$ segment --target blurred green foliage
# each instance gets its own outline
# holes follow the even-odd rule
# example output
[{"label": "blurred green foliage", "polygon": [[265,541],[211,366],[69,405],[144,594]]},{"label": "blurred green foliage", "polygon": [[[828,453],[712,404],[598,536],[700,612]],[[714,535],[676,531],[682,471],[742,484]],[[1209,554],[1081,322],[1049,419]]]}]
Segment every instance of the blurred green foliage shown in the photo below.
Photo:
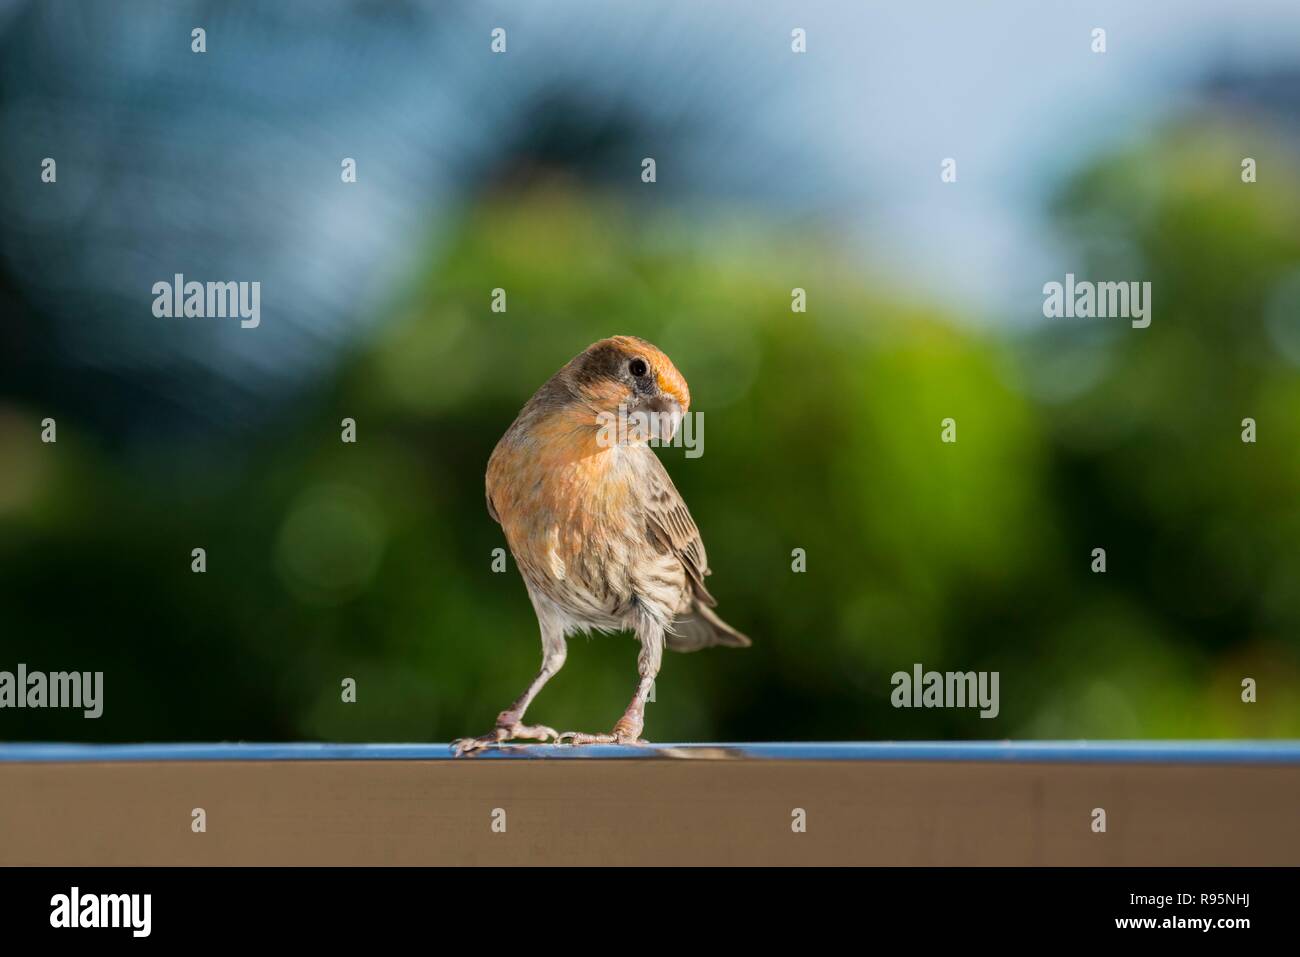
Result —
[{"label": "blurred green foliage", "polygon": [[[1067,184],[1053,209],[1065,236],[1081,247],[1080,278],[1151,279],[1155,319],[1145,331],[1116,320],[974,323],[865,280],[825,236],[796,236],[723,212],[706,219],[628,207],[556,187],[497,197],[469,211],[422,280],[395,296],[391,321],[318,393],[266,423],[262,446],[159,448],[156,459],[122,463],[65,420],[56,446],[38,445],[40,410],[0,407],[0,668],[104,670],[104,718],[29,711],[0,714],[4,737],[86,740],[443,740],[484,730],[531,678],[541,657],[535,621],[518,573],[493,574],[490,553],[505,542],[483,506],[483,469],[494,443],[535,388],[589,342],[614,333],[642,335],[666,349],[688,380],[704,425],[702,458],[660,450],[705,536],[722,616],[753,637],[753,649],[667,656],[646,730],[653,740],[1297,736],[1300,726],[1300,185],[1277,159],[1254,186],[1239,182],[1238,135],[1198,122],[1101,161]],[[529,718],[564,729],[609,728],[634,688],[636,643],[625,636],[574,640],[567,666],[540,696]],[[1002,712],[892,709],[890,675],[917,662],[932,670],[999,670]],[[790,289],[809,289],[808,313],[790,312]],[[340,443],[339,420],[356,418],[358,443]],[[190,550],[207,548],[208,573],[190,573]],[[1259,421],[1258,444],[1239,441],[1244,416]],[[1258,680],[1259,703],[1241,704],[1240,681]],[[358,679],[357,703],[340,702],[342,678]],[[957,420],[958,443],[940,443],[940,421]],[[1094,547],[1107,549],[1107,574],[1089,571]],[[489,311],[494,287],[507,289],[508,312]],[[793,548],[807,550],[807,573],[791,573]]]}]

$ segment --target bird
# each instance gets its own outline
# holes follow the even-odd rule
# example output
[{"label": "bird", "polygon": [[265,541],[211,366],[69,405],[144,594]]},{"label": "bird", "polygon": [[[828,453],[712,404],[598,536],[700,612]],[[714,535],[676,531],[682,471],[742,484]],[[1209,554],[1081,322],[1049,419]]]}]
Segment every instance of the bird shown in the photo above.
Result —
[{"label": "bird", "polygon": [[[492,732],[452,743],[457,756],[516,739],[552,740],[564,744],[642,744],[646,704],[662,662],[663,649],[687,652],[714,646],[749,647],[752,640],[720,619],[704,579],[711,574],[700,531],[650,442],[669,443],[690,408],[690,387],[667,355],[645,339],[619,335],[595,342],[563,366],[530,398],[493,450],[486,469],[487,512],[500,526],[523,579],[541,630],[542,668],[521,696],[499,714]],[[557,732],[548,726],[523,723],[529,704],[565,663],[570,635],[632,631],[639,643],[638,679],[631,702],[609,733]]]}]

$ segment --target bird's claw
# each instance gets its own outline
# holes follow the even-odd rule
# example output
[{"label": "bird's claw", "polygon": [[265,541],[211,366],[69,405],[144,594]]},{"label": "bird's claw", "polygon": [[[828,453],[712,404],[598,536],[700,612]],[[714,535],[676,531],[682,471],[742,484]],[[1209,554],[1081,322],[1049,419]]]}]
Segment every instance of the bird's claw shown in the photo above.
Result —
[{"label": "bird's claw", "polygon": [[482,736],[457,739],[451,743],[453,756],[458,757],[495,745],[518,739],[527,739],[543,741],[558,740],[560,736],[554,729],[541,725],[527,725],[516,723],[512,725],[498,725],[494,731]]},{"label": "bird's claw", "polygon": [[592,734],[580,732],[566,732],[559,735],[556,744],[580,745],[597,744],[615,744],[631,746],[642,746],[650,743],[635,734],[617,731],[613,733],[604,733]]}]

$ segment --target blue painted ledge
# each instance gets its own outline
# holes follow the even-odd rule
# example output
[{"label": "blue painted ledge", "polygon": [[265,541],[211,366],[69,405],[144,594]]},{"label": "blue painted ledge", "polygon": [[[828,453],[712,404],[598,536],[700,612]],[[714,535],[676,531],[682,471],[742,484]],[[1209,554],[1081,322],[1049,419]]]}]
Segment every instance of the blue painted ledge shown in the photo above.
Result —
[{"label": "blue painted ledge", "polygon": [[[1181,764],[1233,764],[1300,765],[1300,740],[1222,741],[1014,741],[942,742],[849,742],[658,744],[642,747],[605,745],[589,746],[526,744],[501,746],[476,754],[478,759],[735,759],[854,761]],[[91,745],[60,743],[26,743],[0,744],[0,762],[126,762],[348,760],[451,760],[450,747],[445,744],[236,743]]]}]

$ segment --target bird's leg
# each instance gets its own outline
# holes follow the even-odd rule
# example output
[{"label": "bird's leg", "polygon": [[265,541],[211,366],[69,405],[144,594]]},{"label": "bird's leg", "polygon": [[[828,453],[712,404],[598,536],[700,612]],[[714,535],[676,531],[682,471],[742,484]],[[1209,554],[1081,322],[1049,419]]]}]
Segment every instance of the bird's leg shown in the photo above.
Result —
[{"label": "bird's leg", "polygon": [[561,633],[549,636],[544,630],[543,639],[543,661],[541,669],[524,693],[507,709],[499,713],[492,732],[478,737],[464,738],[451,742],[456,757],[491,745],[517,739],[532,739],[545,741],[558,738],[558,733],[553,729],[543,725],[524,725],[522,720],[527,708],[549,679],[555,675],[564,664],[567,654],[567,645]]},{"label": "bird's leg", "polygon": [[631,703],[609,734],[590,734],[578,732],[568,732],[559,736],[560,743],[583,744],[605,743],[628,744],[641,744],[645,743],[640,737],[644,724],[645,706],[661,666],[664,643],[663,627],[648,622],[636,631],[641,644],[641,651],[638,657],[639,681]]}]

